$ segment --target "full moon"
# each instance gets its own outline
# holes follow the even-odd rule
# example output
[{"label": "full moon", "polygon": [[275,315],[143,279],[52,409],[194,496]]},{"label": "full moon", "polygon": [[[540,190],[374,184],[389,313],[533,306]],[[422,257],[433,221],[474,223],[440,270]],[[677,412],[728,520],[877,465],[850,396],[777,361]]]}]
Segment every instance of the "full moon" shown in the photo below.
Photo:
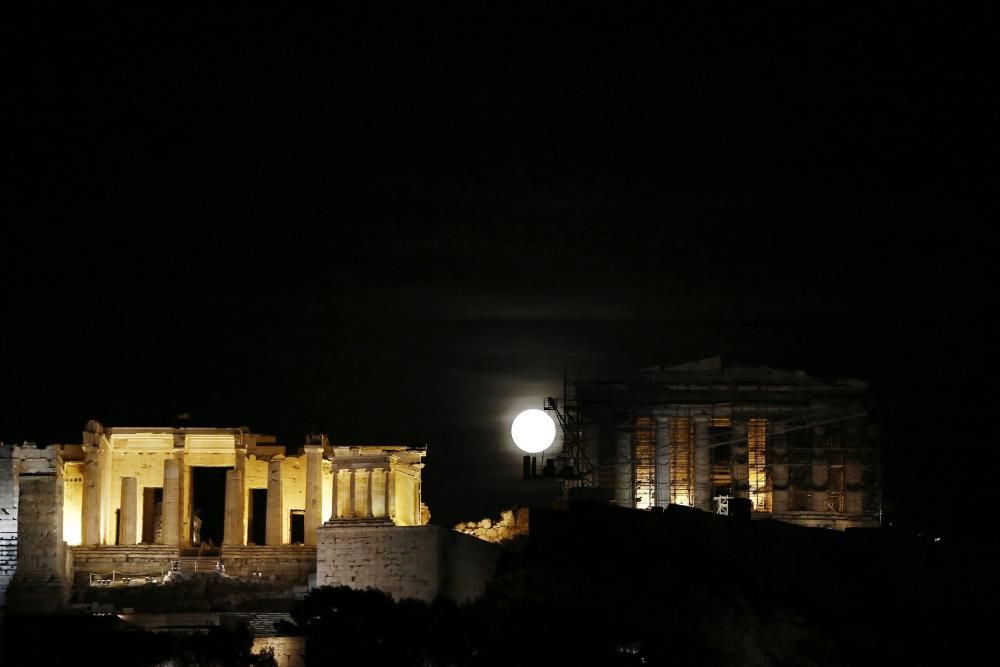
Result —
[{"label": "full moon", "polygon": [[511,435],[518,448],[527,453],[537,453],[546,449],[554,440],[556,432],[555,422],[544,411],[536,409],[530,409],[520,413],[514,420],[511,427]]}]

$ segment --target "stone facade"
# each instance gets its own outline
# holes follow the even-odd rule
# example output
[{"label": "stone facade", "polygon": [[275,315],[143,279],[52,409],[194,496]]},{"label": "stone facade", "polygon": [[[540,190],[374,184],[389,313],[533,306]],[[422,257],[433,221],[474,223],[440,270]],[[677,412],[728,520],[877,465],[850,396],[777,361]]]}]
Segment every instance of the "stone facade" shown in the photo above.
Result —
[{"label": "stone facade", "polygon": [[317,585],[344,586],[361,589],[376,588],[387,592],[397,599],[412,598],[429,601],[438,596],[445,596],[461,602],[480,596],[492,574],[500,551],[500,547],[436,526],[394,527],[386,522],[375,520],[329,522],[318,530]]},{"label": "stone facade", "polygon": [[[64,540],[71,545],[102,546],[140,544],[165,544],[193,548],[194,474],[200,468],[226,468],[225,513],[222,543],[228,546],[249,545],[253,491],[267,492],[266,546],[279,546],[292,544],[292,515],[305,515],[303,543],[314,546],[316,528],[329,517],[369,513],[369,502],[375,516],[388,516],[398,525],[423,525],[427,511],[420,498],[420,471],[425,449],[400,446],[333,446],[321,435],[294,453],[271,437],[241,428],[108,428],[91,420],[83,434],[82,445],[58,445],[63,467],[72,481],[64,491]],[[376,497],[370,499],[369,480]]]},{"label": "stone facade", "polygon": [[619,506],[643,509],[679,504],[713,512],[729,498],[750,499],[755,518],[773,518],[801,525],[840,529],[879,526],[881,501],[877,430],[867,419],[865,382],[849,379],[825,381],[800,372],[725,363],[716,357],[677,366],[646,368],[637,379],[626,381],[576,381],[573,410],[583,433],[575,460],[566,461],[593,485],[608,489]]},{"label": "stone facade", "polygon": [[224,566],[226,575],[250,579],[260,572],[260,580],[290,585],[307,585],[311,576],[316,572],[317,555],[315,546],[295,545],[286,545],[277,547],[237,546],[224,546],[221,551],[220,559]]},{"label": "stone facade", "polygon": [[[144,574],[169,569],[171,562],[196,550],[195,473],[200,468],[225,469],[221,559],[228,575],[254,577],[292,585],[305,585],[316,569],[317,530],[323,521],[379,520],[389,526],[417,527],[427,523],[429,512],[421,497],[421,472],[426,449],[401,446],[331,446],[324,436],[315,437],[294,453],[271,437],[239,429],[167,428],[107,428],[92,420],[84,431],[82,445],[0,446],[0,606],[27,612],[55,610],[65,603],[76,570],[76,585],[86,585],[90,573]],[[255,519],[266,523],[266,546],[253,544],[251,528],[255,492],[266,493],[266,511]]]},{"label": "stone facade", "polygon": [[68,600],[69,588],[67,581],[68,570],[63,531],[62,501],[64,492],[61,461],[55,449],[27,445],[20,447],[0,447],[0,460],[5,463],[0,471],[4,476],[4,487],[16,490],[16,506],[13,494],[5,496],[9,504],[1,508],[5,516],[16,516],[16,563],[14,575],[7,582],[4,601],[7,608],[22,613],[41,613],[55,611],[63,607]]}]

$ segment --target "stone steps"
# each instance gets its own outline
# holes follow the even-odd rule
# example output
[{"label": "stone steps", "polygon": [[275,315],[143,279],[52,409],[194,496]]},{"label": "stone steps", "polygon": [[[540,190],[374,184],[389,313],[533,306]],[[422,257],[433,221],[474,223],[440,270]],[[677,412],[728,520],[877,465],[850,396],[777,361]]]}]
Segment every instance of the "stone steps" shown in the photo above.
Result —
[{"label": "stone steps", "polygon": [[280,636],[278,631],[275,628],[275,624],[279,621],[286,621],[291,622],[291,617],[288,613],[278,612],[265,612],[243,613],[238,612],[234,613],[225,613],[220,615],[229,618],[235,618],[247,624],[255,637],[274,636]]}]

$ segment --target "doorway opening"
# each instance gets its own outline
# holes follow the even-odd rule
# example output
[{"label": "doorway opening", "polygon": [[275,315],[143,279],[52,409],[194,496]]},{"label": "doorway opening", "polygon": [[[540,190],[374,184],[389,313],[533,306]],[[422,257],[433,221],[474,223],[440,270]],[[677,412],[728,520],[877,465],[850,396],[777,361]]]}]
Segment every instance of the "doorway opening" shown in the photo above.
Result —
[{"label": "doorway opening", "polygon": [[162,503],[163,489],[158,487],[144,487],[143,492],[142,517],[142,527],[141,544],[153,544],[162,543]]},{"label": "doorway opening", "polygon": [[304,544],[305,534],[305,527],[304,523],[305,515],[305,510],[290,510],[290,544]]},{"label": "doorway opening", "polygon": [[249,506],[248,538],[248,543],[256,545],[263,545],[266,543],[267,493],[267,489],[251,489],[251,496]]},{"label": "doorway opening", "polygon": [[[219,467],[193,467],[192,472],[193,481],[192,486],[192,525],[191,544],[197,547],[200,543],[208,546],[217,546],[222,544],[224,532],[226,472],[233,468]],[[197,528],[198,518],[201,523],[199,531]]]}]

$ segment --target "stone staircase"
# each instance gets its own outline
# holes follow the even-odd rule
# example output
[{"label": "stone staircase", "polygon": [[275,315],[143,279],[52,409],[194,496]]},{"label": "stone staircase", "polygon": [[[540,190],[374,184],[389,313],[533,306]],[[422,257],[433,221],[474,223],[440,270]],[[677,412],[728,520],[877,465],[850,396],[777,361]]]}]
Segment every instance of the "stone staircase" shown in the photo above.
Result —
[{"label": "stone staircase", "polygon": [[255,637],[274,636],[279,634],[273,625],[278,621],[291,621],[290,615],[286,613],[267,613],[263,612],[254,614],[251,618],[247,619],[248,625],[253,632]]},{"label": "stone staircase", "polygon": [[256,637],[281,636],[279,632],[275,629],[275,623],[279,621],[292,621],[289,613],[275,612],[227,612],[220,614],[220,618],[238,620],[246,624]]}]

